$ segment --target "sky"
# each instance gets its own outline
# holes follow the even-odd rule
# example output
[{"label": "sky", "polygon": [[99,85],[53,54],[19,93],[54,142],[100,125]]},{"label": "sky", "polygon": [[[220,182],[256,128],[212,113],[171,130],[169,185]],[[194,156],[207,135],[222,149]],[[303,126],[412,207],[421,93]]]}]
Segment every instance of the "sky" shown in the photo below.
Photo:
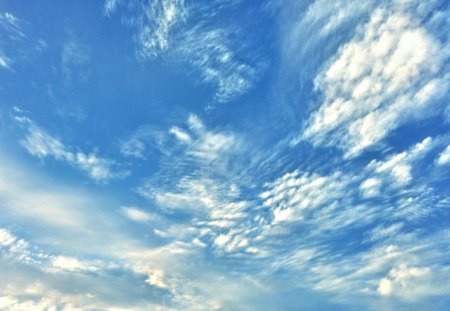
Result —
[{"label": "sky", "polygon": [[257,0],[157,0],[53,1],[0,0],[0,310],[92,311],[113,310],[268,310],[450,310],[450,2],[445,0]]}]

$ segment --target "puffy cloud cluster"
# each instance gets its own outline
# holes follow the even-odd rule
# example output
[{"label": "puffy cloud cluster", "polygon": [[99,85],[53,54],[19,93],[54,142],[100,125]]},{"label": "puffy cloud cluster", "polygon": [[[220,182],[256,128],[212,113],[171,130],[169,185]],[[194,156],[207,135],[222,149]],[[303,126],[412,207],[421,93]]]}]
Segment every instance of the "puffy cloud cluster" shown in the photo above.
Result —
[{"label": "puffy cloud cluster", "polygon": [[315,145],[336,146],[344,151],[346,157],[355,157],[365,150],[379,143],[394,130],[405,123],[430,117],[442,108],[441,98],[445,94],[450,82],[450,76],[444,71],[444,65],[448,59],[447,48],[422,25],[415,11],[398,4],[395,10],[378,9],[374,11],[368,23],[361,28],[353,39],[341,47],[336,55],[315,80],[315,88],[323,94],[323,101],[319,108],[308,121],[303,137]]}]

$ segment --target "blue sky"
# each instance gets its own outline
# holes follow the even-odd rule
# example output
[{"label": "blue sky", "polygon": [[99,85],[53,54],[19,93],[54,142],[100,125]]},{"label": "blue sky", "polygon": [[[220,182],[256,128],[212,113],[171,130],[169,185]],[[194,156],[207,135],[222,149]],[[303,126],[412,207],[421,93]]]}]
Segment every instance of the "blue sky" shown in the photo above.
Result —
[{"label": "blue sky", "polygon": [[0,1],[0,310],[429,310],[448,310],[450,305],[450,110],[449,103],[450,69],[450,4],[446,0],[256,1],[230,0],[195,1],[183,0],[108,0],[104,1]]}]

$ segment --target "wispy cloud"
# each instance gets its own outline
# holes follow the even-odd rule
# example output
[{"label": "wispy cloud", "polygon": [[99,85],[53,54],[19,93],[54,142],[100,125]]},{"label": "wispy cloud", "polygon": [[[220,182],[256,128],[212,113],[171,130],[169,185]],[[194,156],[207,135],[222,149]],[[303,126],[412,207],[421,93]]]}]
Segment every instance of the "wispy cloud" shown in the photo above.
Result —
[{"label": "wispy cloud", "polygon": [[81,152],[73,152],[58,139],[48,133],[29,119],[25,117],[15,117],[21,124],[25,126],[27,133],[21,143],[24,148],[32,155],[41,158],[52,157],[57,160],[63,161],[88,173],[89,177],[95,181],[100,182],[106,182],[113,179],[123,178],[127,176],[129,172],[117,168],[118,164],[112,160],[98,157],[95,153],[88,154]]},{"label": "wispy cloud", "polygon": [[11,69],[12,59],[4,51],[4,47],[8,41],[13,42],[21,41],[26,37],[22,29],[21,22],[16,16],[9,12],[0,12],[0,67],[6,69]]},{"label": "wispy cloud", "polygon": [[[137,44],[138,55],[142,60],[163,57],[174,62],[181,61],[189,65],[196,75],[200,76],[199,80],[216,88],[215,97],[220,102],[227,102],[247,92],[258,79],[259,74],[263,67],[261,62],[253,57],[256,51],[248,52],[249,48],[232,39],[245,30],[230,26],[219,27],[215,25],[216,17],[222,11],[233,8],[233,3],[224,1],[218,7],[220,11],[217,11],[216,3],[190,4],[182,0],[159,0],[147,2],[134,1],[132,5],[132,15],[127,19],[129,24],[133,25],[136,29],[135,40]],[[117,2],[105,1],[105,11],[112,12]]]},{"label": "wispy cloud", "polygon": [[238,32],[238,30],[232,29],[203,29],[201,25],[188,30],[175,48],[175,58],[178,55],[185,58],[199,73],[202,81],[206,83],[211,84],[216,88],[216,99],[220,102],[227,102],[248,91],[257,79],[260,70],[258,63],[256,66],[238,60],[239,50],[231,40],[232,34]]},{"label": "wispy cloud", "polygon": [[[276,14],[261,16],[264,51],[275,63],[263,85],[278,85],[256,92],[263,102],[186,114],[184,108],[157,110],[149,123],[134,130],[126,127],[146,119],[145,114],[122,123],[119,106],[107,107],[114,110],[111,132],[120,161],[105,152],[106,145],[95,148],[74,144],[85,136],[68,137],[53,127],[59,123],[42,112],[43,126],[24,116],[31,116],[34,108],[25,103],[10,110],[21,127],[10,125],[5,108],[1,137],[6,137],[0,159],[0,310],[296,310],[303,307],[317,309],[419,310],[447,304],[450,295],[449,232],[447,221],[450,205],[446,174],[450,158],[448,124],[433,125],[429,120],[441,122],[450,77],[446,71],[448,64],[448,35],[437,32],[436,23],[448,24],[444,0],[325,1],[293,2],[274,0],[261,4],[279,10]],[[104,16],[120,15],[122,23],[132,26],[138,59],[160,69],[181,70],[213,89],[217,103],[232,101],[252,89],[262,71],[259,52],[244,28],[261,5],[239,0],[190,1],[176,0],[127,1],[105,0],[103,10]],[[67,86],[76,88],[85,67],[100,50],[92,42],[89,48],[69,34],[61,45],[59,69]],[[288,115],[296,124],[295,133],[284,119],[272,117],[287,105],[299,113]],[[101,187],[66,177],[72,170],[100,183]],[[128,176],[127,167],[140,168],[131,178],[110,185],[106,182]],[[37,160],[42,164],[55,164],[59,173],[46,179],[39,174],[53,174],[48,165],[35,166]],[[25,152],[31,156],[5,158],[2,153]],[[0,26],[18,20],[0,14]],[[153,94],[166,105],[164,92]],[[14,60],[14,54],[6,53],[8,67]],[[304,124],[303,131],[294,144],[290,143]],[[82,131],[71,130],[72,135],[84,135],[89,128]],[[53,67],[50,76],[58,77],[58,67]],[[129,32],[113,34],[126,40]],[[170,120],[158,118],[170,111]],[[17,141],[24,149],[17,150]]]},{"label": "wispy cloud", "polygon": [[108,16],[115,12],[115,11],[119,5],[121,1],[122,0],[105,0],[104,7],[104,13]]},{"label": "wispy cloud", "polygon": [[61,57],[61,71],[64,81],[68,85],[75,81],[79,81],[84,82],[87,80],[89,71],[87,69],[87,64],[91,61],[90,52],[88,47],[80,43],[78,39],[76,39],[74,35],[70,34],[68,40],[64,44],[62,48]]},{"label": "wispy cloud", "polygon": [[139,45],[139,50],[140,56],[145,58],[150,57],[150,58],[155,57],[164,52],[175,43],[173,41],[173,32],[175,27],[180,24],[184,23],[188,13],[187,5],[184,0],[159,0],[141,4],[142,3],[136,2],[136,4],[142,12],[139,12],[135,20],[138,31],[136,38]]},{"label": "wispy cloud", "polygon": [[9,39],[14,40],[21,40],[26,37],[22,30],[21,23],[21,21],[16,16],[9,12],[3,12],[1,13],[0,14],[0,28],[2,31],[2,35],[6,35]]},{"label": "wispy cloud", "polygon": [[154,216],[153,216],[149,213],[143,210],[136,207],[127,206],[123,206],[122,208],[121,206],[122,213],[128,218],[134,221],[139,222],[147,222],[150,220],[154,219]]}]

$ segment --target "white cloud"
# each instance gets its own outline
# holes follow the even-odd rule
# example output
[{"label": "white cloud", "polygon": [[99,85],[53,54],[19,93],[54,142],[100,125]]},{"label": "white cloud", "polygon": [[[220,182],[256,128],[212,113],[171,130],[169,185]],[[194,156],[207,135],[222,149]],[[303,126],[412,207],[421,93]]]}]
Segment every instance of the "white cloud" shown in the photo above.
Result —
[{"label": "white cloud", "polygon": [[[175,242],[167,245],[150,249],[143,249],[126,255],[129,268],[137,273],[147,277],[146,282],[151,285],[155,286],[170,292],[173,298],[171,302],[174,310],[218,310],[230,307],[234,309],[252,309],[244,302],[246,298],[251,297],[254,291],[261,292],[257,279],[245,276],[239,277],[235,274],[230,276],[224,273],[210,268],[210,262],[205,260],[202,254],[195,251],[187,244],[179,242]],[[167,306],[165,304],[162,309],[166,310]],[[211,284],[218,284],[212,288]]]},{"label": "white cloud", "polygon": [[173,28],[179,24],[184,22],[188,14],[187,7],[184,0],[158,0],[154,1],[151,1],[145,4],[140,8],[143,12],[138,14],[135,20],[138,30],[136,38],[139,44],[139,52],[142,57],[150,57],[152,58],[167,50],[172,43],[173,33],[172,35]]},{"label": "white cloud", "polygon": [[190,135],[181,129],[175,126],[171,128],[169,132],[175,136],[180,142],[188,144],[190,143],[192,139],[191,139]]},{"label": "white cloud", "polygon": [[87,154],[80,152],[72,152],[57,138],[51,135],[27,118],[19,117],[15,117],[18,121],[27,127],[27,133],[25,137],[21,142],[22,145],[30,154],[39,158],[52,157],[57,160],[64,161],[88,173],[90,178],[98,182],[104,182],[113,179],[119,179],[127,176],[129,172],[122,170],[116,170],[117,163],[112,160],[98,157],[95,153]]},{"label": "white cloud", "polygon": [[[386,183],[391,183],[398,187],[402,187],[410,183],[413,178],[412,173],[413,165],[435,146],[435,143],[431,137],[427,137],[423,141],[416,144],[411,147],[406,151],[392,155],[385,160],[381,160],[379,161],[373,160],[368,164],[367,169],[374,172],[378,179],[377,180],[376,188],[378,192],[382,182],[380,178],[384,176],[391,180]],[[366,194],[364,187],[368,187],[366,180],[361,186],[361,190]],[[370,186],[367,190],[371,191]],[[370,181],[374,181],[373,177]],[[371,186],[375,188],[375,185]]]},{"label": "white cloud", "polygon": [[230,237],[229,236],[224,234],[219,234],[214,241],[214,244],[219,247],[223,247],[224,246],[230,241]]},{"label": "white cloud", "polygon": [[123,155],[128,157],[145,158],[145,156],[146,146],[144,142],[136,138],[132,138],[128,140],[123,142],[120,147],[120,151]]},{"label": "white cloud", "polygon": [[194,27],[186,32],[180,43],[175,51],[176,55],[178,54],[186,58],[198,71],[202,80],[216,87],[216,99],[220,102],[226,102],[248,91],[252,86],[257,77],[258,68],[237,60],[236,53],[231,46],[230,38],[232,33],[238,31],[231,29],[221,29],[205,30],[200,27]]},{"label": "white cloud", "polygon": [[380,279],[377,291],[382,296],[395,296],[411,300],[417,300],[424,296],[432,295],[440,292],[440,291],[433,282],[433,271],[430,267],[410,267],[402,264],[391,269],[387,277]]},{"label": "white cloud", "polygon": [[333,61],[315,78],[315,88],[323,93],[323,102],[319,109],[309,119],[303,138],[310,140],[315,145],[336,146],[344,150],[347,157],[356,156],[366,149],[382,141],[389,133],[400,125],[414,120],[426,118],[440,109],[440,103],[436,100],[445,93],[450,81],[450,76],[441,72],[446,56],[444,47],[423,27],[414,19],[414,13],[400,7],[392,11],[377,9],[372,15],[370,20],[358,33],[353,40],[341,47]]},{"label": "white cloud", "polygon": [[147,125],[144,125],[137,128],[134,132],[120,140],[119,143],[120,152],[127,157],[132,157],[142,159],[146,159],[148,155],[152,153],[155,149],[158,150],[158,149],[164,153],[163,147],[164,143],[164,135],[162,132],[158,131]]},{"label": "white cloud", "polygon": [[[135,0],[131,6],[133,15],[125,20],[136,28],[135,40],[137,43],[138,57],[144,60],[164,56],[173,61],[187,63],[202,82],[212,85],[216,90],[216,99],[220,102],[226,102],[233,99],[249,90],[257,79],[257,74],[260,70],[260,65],[253,66],[248,62],[244,61],[250,53],[244,53],[244,46],[241,42],[237,42],[232,38],[244,30],[227,25],[227,27],[218,27],[214,25],[218,15],[216,2],[206,3],[201,4],[197,3],[188,4],[183,0],[158,0],[141,3]],[[116,1],[107,0],[105,4],[105,12],[112,12],[116,7]],[[222,2],[218,10],[222,10],[232,6],[232,2]]]},{"label": "white cloud", "polygon": [[[235,133],[214,130],[207,127],[198,116],[192,114],[188,117],[186,127],[173,126],[169,130],[166,154],[170,155],[167,165],[174,169],[167,173],[172,177],[167,180],[158,177],[149,180],[138,189],[138,193],[169,214],[176,213],[187,214],[194,218],[190,225],[180,226],[172,226],[163,229],[158,228],[155,232],[160,236],[167,238],[175,238],[183,241],[196,248],[203,248],[208,245],[213,246],[219,252],[236,253],[245,252],[251,247],[248,238],[247,226],[240,222],[248,216],[246,211],[252,203],[240,199],[240,189],[236,183],[220,176],[230,176],[227,163],[242,151],[238,148],[241,144],[239,137]],[[176,169],[187,165],[190,170],[185,173],[182,169],[178,176]],[[229,237],[229,242],[221,243],[221,234]],[[165,172],[156,174],[165,177]],[[169,144],[170,140],[175,144]]]},{"label": "white cloud", "polygon": [[51,136],[44,131],[40,128],[31,123],[28,130],[28,134],[25,139],[21,141],[22,146],[32,155],[40,158],[50,156],[52,156],[56,159],[61,160],[74,161],[74,157],[72,153],[66,151],[64,145],[57,139]]},{"label": "white cloud", "polygon": [[348,186],[351,182],[351,179],[339,172],[326,176],[322,176],[315,174],[302,173],[298,170],[284,175],[273,182],[266,185],[268,189],[260,195],[264,200],[263,205],[271,208],[274,219],[274,223],[300,221],[304,219],[304,213],[308,213],[308,210],[312,210],[321,207],[329,206],[343,198]]},{"label": "white cloud", "polygon": [[127,176],[129,172],[123,171],[114,172],[112,168],[114,166],[115,162],[112,160],[100,158],[93,154],[86,154],[79,152],[76,155],[76,160],[74,162],[78,167],[87,172],[92,179],[96,181],[106,181],[117,178],[119,179]]},{"label": "white cloud", "polygon": [[23,40],[26,37],[21,28],[22,21],[11,13],[9,12],[0,12],[0,36],[1,40],[0,45],[0,67],[6,69],[11,69],[13,61],[7,54],[12,54],[10,53],[4,53],[4,46],[7,46],[5,39],[7,39],[11,42],[15,42]]},{"label": "white cloud", "polygon": [[[0,296],[0,310],[18,311],[25,310],[29,310],[42,311],[47,310],[51,311],[58,310],[58,302],[48,298],[42,298],[37,300],[27,299],[19,300],[18,297],[12,296]],[[61,310],[70,310],[65,308]],[[71,309],[76,310],[78,309]]]},{"label": "white cloud", "polygon": [[361,193],[362,191],[363,196],[367,198],[377,196],[380,192],[380,187],[381,183],[380,179],[376,178],[369,178],[367,179],[361,183],[360,188]]},{"label": "white cloud", "polygon": [[1,12],[0,15],[0,26],[2,31],[6,32],[7,36],[12,40],[18,40],[22,39],[26,36],[25,35],[22,31],[21,27],[21,23],[20,19],[16,17],[16,16],[9,12]]},{"label": "white cloud", "polygon": [[437,157],[436,163],[439,167],[440,166],[446,165],[450,163],[450,145],[449,145],[440,153],[438,159]]},{"label": "white cloud", "polygon": [[28,242],[22,239],[20,239],[8,230],[0,227],[0,258],[5,258],[10,261],[14,261],[23,264],[41,264],[46,255],[36,249],[32,250]]},{"label": "white cloud", "polygon": [[105,0],[104,7],[104,11],[105,15],[109,16],[115,12],[115,11],[119,5],[121,1],[122,0]]},{"label": "white cloud", "polygon": [[[6,69],[9,69],[10,67],[10,59],[4,55],[0,54],[0,67],[2,67]],[[1,50],[0,52],[1,54]]]},{"label": "white cloud", "polygon": [[58,271],[78,272],[89,271],[91,272],[100,270],[99,269],[99,268],[89,263],[81,261],[78,259],[74,257],[62,256],[57,256],[52,259],[52,265],[55,270]]},{"label": "white cloud", "polygon": [[139,222],[146,222],[152,219],[153,218],[151,214],[134,207],[124,206],[120,209],[122,209],[122,213],[128,218],[134,221]]},{"label": "white cloud", "polygon": [[5,246],[9,246],[16,241],[16,237],[12,235],[9,231],[3,228],[0,228],[0,246],[5,247]]},{"label": "white cloud", "polygon": [[166,288],[169,286],[164,282],[165,275],[164,271],[159,269],[146,269],[145,273],[149,276],[148,277],[146,281],[148,284],[161,288]]},{"label": "white cloud", "polygon": [[78,259],[74,257],[62,256],[57,256],[52,259],[52,266],[55,270],[56,271],[79,272],[90,271],[97,271],[98,269],[97,267],[86,262],[83,262]]},{"label": "white cloud", "polygon": [[369,237],[371,241],[377,241],[391,238],[400,233],[404,225],[403,223],[395,223],[393,224],[388,226],[380,225],[376,227],[369,232]]},{"label": "white cloud", "polygon": [[216,131],[212,129],[207,129],[200,118],[192,114],[188,117],[187,124],[189,128],[186,130],[176,126],[170,128],[169,133],[175,137],[178,143],[185,148],[185,154],[189,157],[201,162],[206,161],[209,163],[213,161],[226,162],[228,156],[238,151],[241,144],[237,136],[233,132],[220,131]]}]

